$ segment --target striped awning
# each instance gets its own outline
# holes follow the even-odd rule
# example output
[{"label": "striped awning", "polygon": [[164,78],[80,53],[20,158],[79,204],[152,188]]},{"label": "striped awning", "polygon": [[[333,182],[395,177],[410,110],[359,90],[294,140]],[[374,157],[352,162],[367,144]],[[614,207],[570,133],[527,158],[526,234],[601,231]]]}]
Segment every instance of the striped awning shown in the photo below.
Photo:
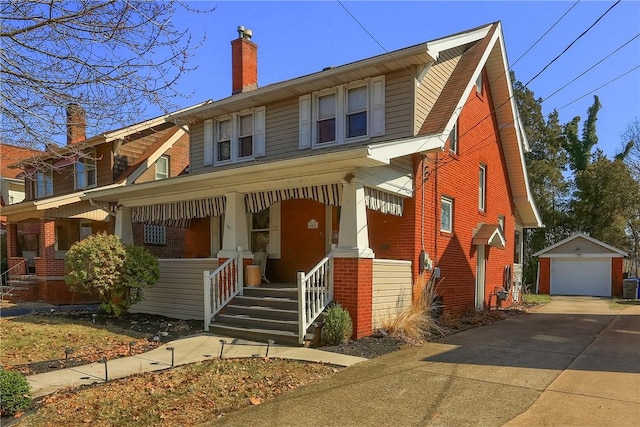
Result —
[{"label": "striped awning", "polygon": [[368,209],[379,211],[384,214],[389,214],[398,216],[402,216],[403,210],[403,198],[395,194],[389,193],[368,187],[365,187],[365,204]]},{"label": "striped awning", "polygon": [[311,199],[326,205],[340,206],[342,195],[342,184],[331,184],[327,185],[322,185],[269,191],[252,193],[245,194],[245,203],[247,212],[252,213],[260,212],[275,203],[292,199]]},{"label": "striped awning", "polygon": [[189,221],[194,218],[201,218],[219,216],[224,214],[226,201],[225,197],[214,197],[210,198],[162,204],[152,205],[136,207],[132,209],[132,222],[137,223],[150,223],[178,227],[188,227]]}]

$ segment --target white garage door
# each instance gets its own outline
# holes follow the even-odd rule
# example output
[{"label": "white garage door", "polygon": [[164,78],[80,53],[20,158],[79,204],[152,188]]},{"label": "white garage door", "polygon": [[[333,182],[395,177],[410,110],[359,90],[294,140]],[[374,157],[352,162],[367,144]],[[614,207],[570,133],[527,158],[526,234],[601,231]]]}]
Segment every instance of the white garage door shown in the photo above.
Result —
[{"label": "white garage door", "polygon": [[603,259],[597,258],[577,258],[565,259],[553,258],[551,261],[551,275],[550,288],[551,294],[560,295],[570,295],[611,296],[611,260],[608,258]]}]

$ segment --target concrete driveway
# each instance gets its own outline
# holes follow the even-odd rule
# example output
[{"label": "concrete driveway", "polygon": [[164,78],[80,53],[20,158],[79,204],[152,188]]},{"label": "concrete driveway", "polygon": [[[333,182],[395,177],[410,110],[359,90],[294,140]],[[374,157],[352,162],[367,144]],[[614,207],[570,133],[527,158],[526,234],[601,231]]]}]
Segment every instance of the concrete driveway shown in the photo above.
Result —
[{"label": "concrete driveway", "polygon": [[338,425],[343,426],[399,426],[422,425],[465,426],[527,425],[624,426],[638,425],[640,418],[640,305],[621,311],[612,311],[606,299],[575,297],[555,297],[551,303],[533,313],[514,317],[492,325],[472,329],[423,346],[410,348],[350,367],[319,383],[298,389],[270,402],[222,417],[215,424],[241,426],[266,424],[310,426]]}]

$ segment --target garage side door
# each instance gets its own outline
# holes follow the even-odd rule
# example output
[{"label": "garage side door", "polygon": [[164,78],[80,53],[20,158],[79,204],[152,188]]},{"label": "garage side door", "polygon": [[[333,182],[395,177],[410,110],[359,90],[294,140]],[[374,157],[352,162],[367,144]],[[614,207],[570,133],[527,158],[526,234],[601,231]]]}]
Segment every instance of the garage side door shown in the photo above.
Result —
[{"label": "garage side door", "polygon": [[611,261],[608,257],[603,259],[597,258],[572,258],[564,259],[554,258],[551,263],[551,277],[550,288],[551,294],[560,295],[573,295],[604,296],[609,297],[611,294]]}]

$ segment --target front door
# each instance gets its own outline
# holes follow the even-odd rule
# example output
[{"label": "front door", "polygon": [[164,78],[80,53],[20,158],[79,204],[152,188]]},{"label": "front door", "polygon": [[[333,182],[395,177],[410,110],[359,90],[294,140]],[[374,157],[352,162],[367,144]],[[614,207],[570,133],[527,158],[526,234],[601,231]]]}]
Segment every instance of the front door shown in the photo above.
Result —
[{"label": "front door", "polygon": [[476,279],[475,302],[475,309],[478,311],[484,310],[485,276],[486,267],[485,250],[485,245],[477,245],[477,264]]}]

